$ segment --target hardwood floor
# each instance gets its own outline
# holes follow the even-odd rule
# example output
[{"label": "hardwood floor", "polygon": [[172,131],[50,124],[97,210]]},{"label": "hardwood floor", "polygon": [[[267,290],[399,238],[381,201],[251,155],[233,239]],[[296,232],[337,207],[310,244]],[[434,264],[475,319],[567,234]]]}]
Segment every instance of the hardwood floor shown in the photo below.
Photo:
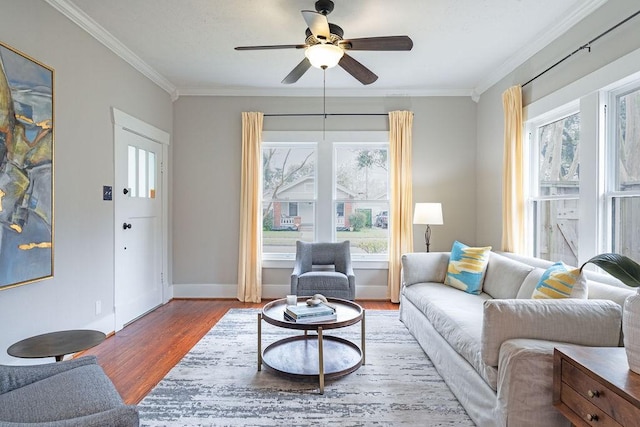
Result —
[{"label": "hardwood floor", "polygon": [[[236,300],[217,299],[187,300],[175,299],[151,312],[127,326],[115,335],[109,337],[101,344],[78,355],[97,355],[99,363],[110,378],[127,404],[137,404],[200,339],[218,322],[230,308],[261,308],[267,301],[257,304],[240,302]],[[398,310],[398,305],[388,301],[356,301],[366,309]]]}]

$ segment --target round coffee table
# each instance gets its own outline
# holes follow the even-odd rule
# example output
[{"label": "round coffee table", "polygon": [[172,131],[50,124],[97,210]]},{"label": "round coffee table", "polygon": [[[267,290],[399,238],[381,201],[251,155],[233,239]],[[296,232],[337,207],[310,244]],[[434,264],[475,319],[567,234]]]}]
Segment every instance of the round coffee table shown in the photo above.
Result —
[{"label": "round coffee table", "polygon": [[[365,310],[355,302],[328,297],[328,301],[336,306],[337,320],[312,323],[298,323],[284,319],[286,299],[279,299],[266,304],[258,315],[258,370],[261,370],[262,365],[277,373],[296,378],[318,379],[320,392],[323,395],[325,379],[333,379],[352,373],[365,363]],[[297,335],[284,338],[270,344],[262,351],[262,320],[270,324],[287,329],[304,331],[304,335]],[[323,335],[324,331],[353,325],[361,322],[361,346],[340,337]],[[298,297],[298,303],[304,303],[309,297]],[[308,334],[313,330],[317,334]]]},{"label": "round coffee table", "polygon": [[48,333],[24,339],[10,346],[7,350],[8,354],[15,357],[26,358],[34,358],[55,357],[55,361],[61,361],[65,355],[78,352],[96,346],[105,340],[106,335],[100,331],[90,330],[67,330]]}]

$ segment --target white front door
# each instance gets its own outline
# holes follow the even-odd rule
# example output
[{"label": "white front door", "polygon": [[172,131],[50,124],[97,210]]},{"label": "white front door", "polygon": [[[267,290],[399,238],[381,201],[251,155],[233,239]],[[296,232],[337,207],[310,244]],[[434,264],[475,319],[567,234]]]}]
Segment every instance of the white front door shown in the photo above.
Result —
[{"label": "white front door", "polygon": [[163,195],[162,180],[163,149],[161,144],[131,131],[127,128],[115,126],[115,186],[113,193],[115,208],[115,328],[116,332],[128,323],[163,303],[163,264],[162,199]]}]

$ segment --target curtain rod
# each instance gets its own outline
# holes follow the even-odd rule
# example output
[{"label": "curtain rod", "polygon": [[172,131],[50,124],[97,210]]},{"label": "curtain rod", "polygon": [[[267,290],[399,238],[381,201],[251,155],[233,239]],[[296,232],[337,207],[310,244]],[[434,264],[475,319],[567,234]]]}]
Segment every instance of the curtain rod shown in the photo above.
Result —
[{"label": "curtain rod", "polygon": [[639,10],[622,21],[605,31],[596,37],[585,44],[581,46],[540,73],[525,83],[520,86],[524,87],[551,70],[577,53],[585,49],[591,52],[591,44],[595,42],[612,31],[616,29],[627,22],[635,17],[640,14]]},{"label": "curtain rod", "polygon": [[264,113],[263,117],[303,117],[318,116],[322,117],[333,116],[388,116],[388,113],[285,113],[275,114],[277,113],[269,114]]}]

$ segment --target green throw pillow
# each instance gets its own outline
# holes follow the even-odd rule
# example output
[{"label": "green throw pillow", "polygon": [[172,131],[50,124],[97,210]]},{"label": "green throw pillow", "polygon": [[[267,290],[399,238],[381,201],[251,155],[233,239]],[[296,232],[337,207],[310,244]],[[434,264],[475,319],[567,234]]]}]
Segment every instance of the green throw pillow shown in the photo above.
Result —
[{"label": "green throw pillow", "polygon": [[445,280],[445,284],[472,294],[476,295],[481,294],[484,277],[490,254],[491,247],[470,247],[460,242],[455,241],[452,247],[447,273]]},{"label": "green throw pillow", "polygon": [[588,295],[588,290],[585,276],[581,273],[579,268],[570,268],[562,262],[557,262],[551,266],[544,272],[532,294],[532,299],[550,299],[571,298],[586,299]]}]

